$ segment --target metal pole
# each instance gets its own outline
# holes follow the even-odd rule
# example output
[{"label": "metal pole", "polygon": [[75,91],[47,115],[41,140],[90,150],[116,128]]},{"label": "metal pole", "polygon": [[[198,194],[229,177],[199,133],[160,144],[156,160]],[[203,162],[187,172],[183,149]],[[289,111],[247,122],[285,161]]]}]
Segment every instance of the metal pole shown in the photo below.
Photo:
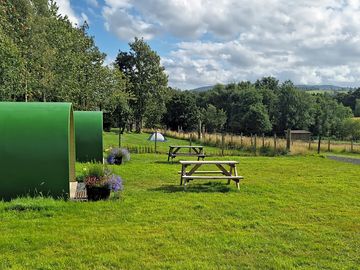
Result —
[{"label": "metal pole", "polygon": [[155,153],[157,153],[157,131],[155,128]]}]

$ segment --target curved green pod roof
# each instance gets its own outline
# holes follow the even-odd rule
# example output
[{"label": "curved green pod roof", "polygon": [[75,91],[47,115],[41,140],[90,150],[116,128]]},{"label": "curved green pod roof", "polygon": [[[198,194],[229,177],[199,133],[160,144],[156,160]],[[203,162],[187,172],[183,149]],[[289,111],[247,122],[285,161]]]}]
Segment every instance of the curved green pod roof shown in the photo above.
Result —
[{"label": "curved green pod roof", "polygon": [[20,196],[30,195],[31,196],[41,194],[45,196],[49,195],[55,197],[64,196],[68,196],[69,192],[69,181],[75,181],[75,158],[74,129],[72,105],[69,103],[35,103],[13,102],[0,102],[0,162],[1,166],[0,175],[0,199],[6,200]]},{"label": "curved green pod roof", "polygon": [[76,157],[76,161],[83,162],[103,162],[103,113],[100,111],[74,111],[75,133]]}]

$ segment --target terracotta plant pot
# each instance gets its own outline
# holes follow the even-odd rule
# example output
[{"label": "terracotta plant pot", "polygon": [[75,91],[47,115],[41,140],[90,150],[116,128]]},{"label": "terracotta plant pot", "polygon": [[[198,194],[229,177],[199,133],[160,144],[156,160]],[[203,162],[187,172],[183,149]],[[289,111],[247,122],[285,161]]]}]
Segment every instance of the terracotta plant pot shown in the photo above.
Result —
[{"label": "terracotta plant pot", "polygon": [[110,196],[110,189],[107,187],[92,187],[86,186],[87,196],[89,201],[107,200]]}]

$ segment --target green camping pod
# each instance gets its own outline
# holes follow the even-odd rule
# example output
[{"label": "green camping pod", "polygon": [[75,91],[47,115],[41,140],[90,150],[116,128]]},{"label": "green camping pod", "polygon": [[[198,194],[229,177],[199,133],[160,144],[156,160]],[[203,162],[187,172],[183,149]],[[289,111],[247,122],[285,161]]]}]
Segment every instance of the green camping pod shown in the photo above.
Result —
[{"label": "green camping pod", "polygon": [[76,160],[80,162],[103,162],[103,133],[102,135],[103,127],[103,113],[100,111],[75,111],[74,114],[75,132],[76,156]]},{"label": "green camping pod", "polygon": [[1,166],[0,179],[0,199],[8,200],[20,196],[35,196],[41,194],[44,196],[63,197],[68,197],[69,193],[69,181],[75,181],[75,158],[74,129],[72,105],[69,103],[48,103],[0,102],[0,162]]}]

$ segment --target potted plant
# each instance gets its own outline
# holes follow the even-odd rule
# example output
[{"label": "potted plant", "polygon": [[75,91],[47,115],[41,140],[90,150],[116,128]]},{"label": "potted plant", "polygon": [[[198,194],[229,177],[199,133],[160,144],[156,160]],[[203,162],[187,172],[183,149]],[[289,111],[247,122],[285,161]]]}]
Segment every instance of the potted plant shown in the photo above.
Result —
[{"label": "potted plant", "polygon": [[104,200],[108,199],[111,191],[118,192],[116,191],[122,190],[122,181],[121,177],[111,172],[111,170],[104,168],[103,164],[91,164],[84,169],[83,181],[84,181],[86,188],[87,196],[89,201],[93,201]]},{"label": "potted plant", "polygon": [[130,154],[127,148],[111,148],[109,152],[107,158],[107,163],[110,164],[115,164],[119,165],[126,161],[129,161],[130,159]]}]

